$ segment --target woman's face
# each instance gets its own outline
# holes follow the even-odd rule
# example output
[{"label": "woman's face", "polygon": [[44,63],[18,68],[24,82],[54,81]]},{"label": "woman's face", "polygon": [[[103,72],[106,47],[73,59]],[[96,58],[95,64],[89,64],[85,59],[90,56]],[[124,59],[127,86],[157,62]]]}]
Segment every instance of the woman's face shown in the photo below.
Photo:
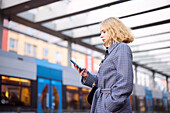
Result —
[{"label": "woman's face", "polygon": [[100,32],[101,32],[100,38],[101,38],[104,43],[108,37],[108,33],[101,24],[100,28]]}]

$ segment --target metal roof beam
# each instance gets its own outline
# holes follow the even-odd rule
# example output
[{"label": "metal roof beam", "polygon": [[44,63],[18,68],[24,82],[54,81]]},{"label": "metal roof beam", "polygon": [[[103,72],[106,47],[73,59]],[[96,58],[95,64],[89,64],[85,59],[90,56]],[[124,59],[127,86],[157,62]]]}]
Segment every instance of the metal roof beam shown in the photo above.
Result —
[{"label": "metal roof beam", "polygon": [[133,53],[135,53],[146,52],[151,51],[158,50],[170,48],[170,46],[166,46],[168,47],[157,48],[153,49],[141,50],[137,51],[133,51]]},{"label": "metal roof beam", "polygon": [[161,21],[148,24],[138,26],[130,28],[133,30],[144,28],[149,27],[160,25],[170,23],[170,19],[165,20]]},{"label": "metal roof beam", "polygon": [[148,60],[139,61],[138,63],[145,64],[153,63],[158,62],[170,62],[170,59],[169,58],[165,60],[156,59]]},{"label": "metal roof beam", "polygon": [[155,69],[160,70],[166,70],[170,71],[170,67],[160,67],[160,65],[158,66],[153,66],[154,69],[157,70]]},{"label": "metal roof beam", "polygon": [[139,37],[135,37],[135,39],[146,38],[153,36],[164,35],[165,34],[169,34],[170,32],[170,31],[165,32],[157,33],[154,34],[142,36]]},{"label": "metal roof beam", "polygon": [[148,51],[144,52],[139,53],[141,52],[137,53],[133,53],[133,56],[137,58],[140,58],[148,56],[154,56],[152,57],[157,56],[159,56],[161,54],[162,55],[166,55],[170,54],[170,48],[167,48],[163,50],[162,49],[154,50],[156,51],[152,51],[146,52]]},{"label": "metal roof beam", "polygon": [[135,59],[134,57],[134,61],[139,62],[147,61],[151,61],[152,59],[152,62],[154,58],[155,60],[158,59],[162,59],[167,58],[165,59],[169,58],[170,60],[170,54],[169,56],[165,56],[165,57],[158,58],[151,56],[145,56],[142,58]]},{"label": "metal roof beam", "polygon": [[[36,15],[36,17],[35,21],[38,23],[42,23],[58,19],[66,17],[75,15],[83,13],[94,10],[103,8],[108,6],[117,4],[129,1],[131,0],[113,0],[115,1],[105,0],[101,1],[101,0],[96,1],[88,0],[89,1],[85,0],[87,1],[74,1],[67,4],[64,2],[60,2],[60,3],[56,5],[55,9],[51,11],[47,10],[44,10],[40,12]],[[79,3],[80,6],[79,6],[76,5]],[[44,13],[45,11],[46,12],[45,14],[47,15],[44,15]],[[57,11],[58,13],[55,12]],[[77,8],[75,7],[77,6]]]},{"label": "metal roof beam", "polygon": [[161,69],[163,68],[160,69],[159,67],[155,68],[152,68],[159,71],[160,71],[164,73],[170,72],[170,68]]},{"label": "metal roof beam", "polygon": [[166,67],[164,66],[169,64],[167,63],[163,63],[159,64],[146,64],[147,66],[152,67]]},{"label": "metal roof beam", "polygon": [[145,63],[141,63],[144,65],[155,64],[160,64],[164,63],[162,64],[166,63],[170,63],[170,59],[169,61],[163,61],[165,62],[159,61],[154,61],[156,62],[152,61],[154,62],[150,62],[143,64]]},{"label": "metal roof beam", "polygon": [[[6,7],[4,5],[2,10],[5,15],[11,15],[9,16],[16,15],[18,13],[29,10],[35,8],[42,6],[58,1],[61,1],[59,0],[3,0],[1,1],[6,3]],[[7,5],[9,5],[9,4],[13,4],[14,5],[10,5],[10,7],[7,7]],[[8,3],[5,2],[10,2],[7,4]]]},{"label": "metal roof beam", "polygon": [[16,6],[17,5],[19,5],[30,1],[32,0],[1,0],[0,9],[5,9]]},{"label": "metal roof beam", "polygon": [[134,48],[137,47],[144,46],[145,45],[149,45],[155,43],[153,44],[157,43],[160,43],[170,41],[170,39],[166,39],[168,40],[164,40],[158,41],[160,40],[151,42],[139,44],[131,45],[129,46],[133,48],[134,46]]}]

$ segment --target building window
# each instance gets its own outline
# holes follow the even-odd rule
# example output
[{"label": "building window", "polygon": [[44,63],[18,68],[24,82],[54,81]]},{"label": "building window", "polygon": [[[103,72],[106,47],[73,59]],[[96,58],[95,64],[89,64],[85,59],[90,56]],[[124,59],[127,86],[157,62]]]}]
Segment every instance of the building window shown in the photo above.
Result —
[{"label": "building window", "polygon": [[36,57],[36,46],[32,46],[32,51],[33,57]]},{"label": "building window", "polygon": [[15,51],[17,50],[18,46],[18,41],[14,39],[10,38],[9,42],[10,50]]},{"label": "building window", "polygon": [[26,43],[26,52],[27,54],[31,54],[31,44]]},{"label": "building window", "polygon": [[43,48],[43,57],[47,58],[48,56],[48,49],[47,48]]},{"label": "building window", "polygon": [[15,48],[15,40],[14,39],[10,39],[10,48]]},{"label": "building window", "polygon": [[58,52],[56,54],[56,62],[60,64],[61,64],[62,58],[62,54]]},{"label": "building window", "polygon": [[25,43],[24,47],[25,45],[24,50],[24,51],[26,55],[36,57],[36,46],[32,45],[28,43]]},{"label": "building window", "polygon": [[31,82],[30,80],[17,78],[12,77],[2,76],[1,87],[1,99],[0,103],[1,105],[16,106],[30,106],[31,104]]}]

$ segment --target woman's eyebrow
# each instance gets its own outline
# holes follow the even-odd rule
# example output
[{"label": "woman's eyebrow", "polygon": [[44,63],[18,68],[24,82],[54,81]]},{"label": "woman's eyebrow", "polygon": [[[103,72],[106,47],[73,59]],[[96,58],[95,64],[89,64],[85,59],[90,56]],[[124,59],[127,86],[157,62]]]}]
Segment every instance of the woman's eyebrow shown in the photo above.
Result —
[{"label": "woman's eyebrow", "polygon": [[104,32],[106,30],[102,29],[101,32]]}]

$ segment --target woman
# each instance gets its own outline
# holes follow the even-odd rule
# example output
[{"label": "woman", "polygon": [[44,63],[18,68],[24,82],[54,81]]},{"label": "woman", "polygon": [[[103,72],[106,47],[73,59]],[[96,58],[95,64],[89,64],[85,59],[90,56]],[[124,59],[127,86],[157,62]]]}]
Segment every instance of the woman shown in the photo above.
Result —
[{"label": "woman", "polygon": [[131,42],[135,39],[134,38],[129,29],[117,18],[115,18],[111,17],[103,21],[100,26],[101,34],[100,36],[104,43],[104,47],[108,48],[108,54],[104,60],[102,62],[97,75],[94,75],[89,72],[85,69],[82,71],[74,65],[74,66],[78,71],[82,77],[82,83],[85,85],[92,87],[94,83],[98,87],[94,95],[91,108],[91,113],[111,113],[109,112],[116,113],[132,113],[129,97],[133,89],[133,79],[132,58],[132,53],[130,47],[126,44]]}]

